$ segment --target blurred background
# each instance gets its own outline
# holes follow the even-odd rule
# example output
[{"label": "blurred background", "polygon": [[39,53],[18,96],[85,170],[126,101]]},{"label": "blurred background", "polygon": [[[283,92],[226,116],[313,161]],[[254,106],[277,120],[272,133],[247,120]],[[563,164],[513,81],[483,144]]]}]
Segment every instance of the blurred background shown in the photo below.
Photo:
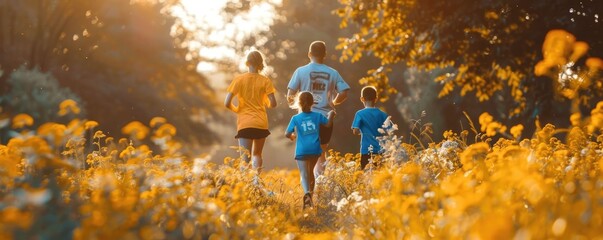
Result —
[{"label": "blurred background", "polygon": [[[264,150],[264,168],[294,168],[294,145],[283,137],[284,127],[295,112],[285,104],[286,86],[294,69],[309,62],[306,51],[313,40],[326,41],[328,48],[327,64],[339,71],[351,88],[348,100],[339,107],[331,147],[339,152],[356,153],[359,147],[359,137],[351,134],[350,127],[354,112],[364,107],[359,100],[360,90],[364,84],[376,84],[383,93],[380,105],[400,127],[399,133],[408,142],[439,142],[445,130],[463,131],[470,127],[464,112],[476,123],[480,113],[487,112],[506,125],[524,124],[524,136],[531,136],[536,121],[568,127],[571,112],[587,112],[603,95],[598,85],[578,90],[585,98],[563,96],[560,91],[567,88],[559,75],[555,81],[543,74],[535,74],[534,66],[543,59],[542,44],[549,30],[563,29],[588,45],[588,51],[577,57],[568,68],[578,73],[586,69],[586,58],[603,55],[602,11],[603,2],[594,0],[578,1],[435,1],[401,1],[389,3],[393,16],[386,21],[373,11],[383,6],[369,0],[312,1],[308,0],[117,0],[91,1],[49,0],[0,0],[0,142],[5,143],[13,135],[5,120],[19,113],[27,113],[35,119],[35,127],[49,121],[65,123],[74,118],[95,120],[109,136],[121,137],[121,127],[134,120],[148,124],[153,117],[163,116],[178,129],[177,137],[184,143],[184,151],[191,154],[210,153],[214,161],[219,162],[226,156],[236,157],[237,153],[229,146],[235,146],[236,115],[226,111],[222,105],[225,89],[233,77],[246,71],[244,61],[247,50],[257,49],[264,53],[268,67],[264,73],[276,84],[279,107],[268,110],[271,135]],[[59,104],[66,99],[74,99],[82,108],[80,114],[58,115]],[[601,82],[600,75],[595,75],[590,82]],[[420,139],[411,138],[413,131]]]}]

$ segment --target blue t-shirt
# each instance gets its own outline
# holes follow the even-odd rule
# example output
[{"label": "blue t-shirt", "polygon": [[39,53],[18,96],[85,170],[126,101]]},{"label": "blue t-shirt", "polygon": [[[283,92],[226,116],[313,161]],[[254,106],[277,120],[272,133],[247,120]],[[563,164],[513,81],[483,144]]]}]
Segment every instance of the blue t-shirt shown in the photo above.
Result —
[{"label": "blue t-shirt", "polygon": [[297,136],[295,154],[295,159],[300,160],[307,155],[320,155],[322,151],[319,138],[319,126],[327,124],[328,119],[321,114],[316,112],[310,112],[308,113],[302,112],[293,116],[286,130],[286,133],[290,133],[297,132]]},{"label": "blue t-shirt", "polygon": [[[378,130],[383,124],[386,120],[388,116],[386,113],[377,108],[364,108],[364,109],[357,111],[352,124],[352,128],[356,128],[360,130],[361,134],[361,141],[360,154],[381,153],[381,148],[376,138],[377,137],[382,135]],[[373,148],[372,152],[369,152],[369,146],[372,146]]]},{"label": "blue t-shirt", "polygon": [[313,105],[312,110],[327,116],[328,111],[333,110],[332,101],[336,96],[339,93],[350,88],[350,87],[336,70],[324,64],[321,64],[312,62],[304,66],[297,68],[293,74],[288,85],[288,88],[295,91],[307,91],[313,94],[315,104]]}]

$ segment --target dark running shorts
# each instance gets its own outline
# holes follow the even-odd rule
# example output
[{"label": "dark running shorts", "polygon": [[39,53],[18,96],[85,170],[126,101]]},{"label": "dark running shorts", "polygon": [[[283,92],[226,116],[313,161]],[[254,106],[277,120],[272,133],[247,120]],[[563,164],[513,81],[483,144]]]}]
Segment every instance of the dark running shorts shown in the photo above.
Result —
[{"label": "dark running shorts", "polygon": [[319,130],[320,145],[328,144],[330,141],[332,135],[333,127],[326,127],[322,125],[320,125]]},{"label": "dark running shorts", "polygon": [[270,132],[266,129],[250,128],[246,128],[238,131],[236,136],[235,137],[236,139],[240,138],[251,139],[260,139],[265,138],[270,135]]}]

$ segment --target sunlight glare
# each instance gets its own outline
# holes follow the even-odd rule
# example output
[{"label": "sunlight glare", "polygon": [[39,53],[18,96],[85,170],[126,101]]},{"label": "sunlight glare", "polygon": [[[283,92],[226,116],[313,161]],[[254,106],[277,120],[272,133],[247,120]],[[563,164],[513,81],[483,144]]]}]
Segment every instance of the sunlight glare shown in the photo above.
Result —
[{"label": "sunlight glare", "polygon": [[[223,14],[224,8],[227,4],[227,0],[181,0],[182,8],[177,8],[173,9],[173,14],[181,19],[185,28],[195,31],[197,43],[189,45],[193,51],[199,51],[200,55],[207,60],[198,65],[199,72],[212,72],[218,70],[212,62],[224,60],[240,63],[242,56],[238,56],[236,49],[248,49],[255,46],[240,46],[241,42],[246,38],[262,31],[268,31],[275,21],[276,15],[276,7],[282,5],[282,0],[272,0],[260,3],[253,6],[247,12],[234,16],[231,22],[227,22],[226,18]],[[265,44],[267,39],[259,38],[255,45],[258,46]]]}]

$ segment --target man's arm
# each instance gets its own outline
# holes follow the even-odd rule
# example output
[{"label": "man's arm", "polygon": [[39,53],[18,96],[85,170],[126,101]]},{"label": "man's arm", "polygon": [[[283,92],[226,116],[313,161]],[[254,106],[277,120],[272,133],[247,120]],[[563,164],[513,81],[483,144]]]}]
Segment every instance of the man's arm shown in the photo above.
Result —
[{"label": "man's arm", "polygon": [[295,97],[298,91],[296,90],[295,90],[288,88],[287,95],[287,101],[290,106],[294,103],[295,99]]},{"label": "man's arm", "polygon": [[344,91],[338,93],[335,98],[332,102],[333,105],[339,105],[344,102],[347,98],[348,97],[348,93],[349,89],[342,90]]},{"label": "man's arm", "polygon": [[361,135],[361,133],[359,129],[357,128],[352,128],[353,134],[356,135]]}]

